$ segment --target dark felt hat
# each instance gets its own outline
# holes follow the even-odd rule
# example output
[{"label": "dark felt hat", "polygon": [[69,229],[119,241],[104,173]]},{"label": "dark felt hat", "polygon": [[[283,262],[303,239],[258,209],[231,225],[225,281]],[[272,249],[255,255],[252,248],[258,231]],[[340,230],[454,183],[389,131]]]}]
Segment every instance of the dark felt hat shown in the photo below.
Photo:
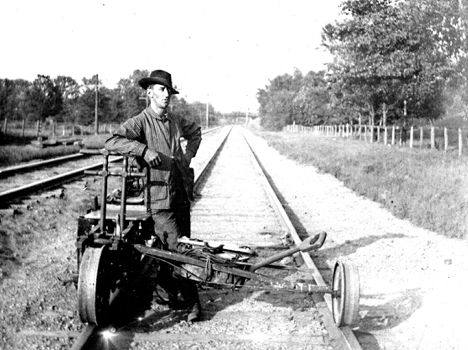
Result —
[{"label": "dark felt hat", "polygon": [[152,71],[149,77],[146,77],[139,80],[138,83],[142,88],[146,90],[150,84],[158,84],[166,86],[169,90],[171,94],[178,94],[179,92],[172,87],[172,83],[171,74],[163,70],[155,70],[153,71]]}]

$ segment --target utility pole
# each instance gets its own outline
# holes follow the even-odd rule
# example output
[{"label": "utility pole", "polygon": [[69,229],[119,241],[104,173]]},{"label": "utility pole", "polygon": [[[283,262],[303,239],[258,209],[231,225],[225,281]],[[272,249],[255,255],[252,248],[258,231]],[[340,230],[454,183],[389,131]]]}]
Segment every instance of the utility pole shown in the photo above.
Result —
[{"label": "utility pole", "polygon": [[95,133],[96,135],[99,134],[99,130],[98,113],[98,87],[99,83],[98,74],[96,74],[95,94]]},{"label": "utility pole", "polygon": [[208,128],[209,124],[209,105],[207,101],[206,106],[206,128]]}]

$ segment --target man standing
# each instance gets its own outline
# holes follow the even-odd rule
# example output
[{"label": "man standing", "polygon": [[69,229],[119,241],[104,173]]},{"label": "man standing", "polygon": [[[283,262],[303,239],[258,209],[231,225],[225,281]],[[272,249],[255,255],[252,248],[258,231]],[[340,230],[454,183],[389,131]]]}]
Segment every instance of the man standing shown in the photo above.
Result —
[{"label": "man standing", "polygon": [[[145,90],[150,103],[148,107],[140,113],[124,122],[116,132],[105,143],[105,149],[130,156],[141,157],[150,166],[150,183],[146,184],[150,189],[150,213],[153,219],[155,232],[158,236],[163,248],[172,251],[177,251],[177,239],[182,236],[190,237],[190,202],[193,198],[193,170],[189,168],[192,157],[196,155],[201,139],[201,130],[199,125],[178,116],[170,115],[167,110],[172,95],[179,92],[173,88],[171,76],[168,72],[161,70],[154,70],[149,76],[138,81],[139,85]],[[197,320],[201,311],[197,287],[194,282],[176,277],[170,267],[164,266],[158,274],[158,282],[168,293],[170,306],[176,306],[178,291],[182,296],[186,306],[190,311],[188,317],[189,322]],[[180,141],[181,136],[187,140],[186,151],[183,152]]]}]

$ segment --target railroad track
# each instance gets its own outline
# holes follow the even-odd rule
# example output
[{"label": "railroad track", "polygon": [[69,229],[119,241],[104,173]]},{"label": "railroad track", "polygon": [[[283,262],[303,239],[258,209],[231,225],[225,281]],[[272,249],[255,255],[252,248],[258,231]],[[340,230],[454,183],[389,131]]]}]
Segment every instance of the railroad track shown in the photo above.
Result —
[{"label": "railroad track", "polygon": [[[189,325],[182,321],[184,315],[178,312],[161,309],[147,310],[144,317],[137,315],[126,323],[117,323],[108,328],[87,328],[72,349],[97,349],[108,343],[117,348],[192,348],[250,348],[349,349],[361,349],[349,326],[338,328],[335,324],[330,310],[331,301],[316,294],[305,294],[298,288],[298,284],[320,286],[326,289],[326,284],[308,253],[301,253],[302,268],[297,269],[291,261],[290,269],[271,272],[270,277],[283,279],[283,287],[275,290],[261,282],[250,281],[239,290],[233,291],[202,289],[201,294],[204,316],[201,322]],[[260,256],[269,256],[271,252],[284,246],[285,240],[291,240],[298,245],[305,237],[300,237],[287,215],[262,167],[259,157],[239,128],[235,128],[203,164],[198,164],[196,188],[199,195],[192,209],[192,237],[217,244],[218,243],[252,246],[257,248]],[[284,288],[286,284],[292,288]]]},{"label": "railroad track", "polygon": [[[0,169],[0,179],[3,179],[0,185],[0,201],[4,206],[9,201],[23,197],[39,191],[46,190],[60,185],[68,181],[84,176],[86,171],[96,169],[103,166],[101,157],[96,157],[97,151],[91,150],[84,150],[79,153],[31,163]],[[203,130],[204,135],[218,130],[218,127]],[[121,157],[114,157],[109,161],[114,162],[121,160]]]},{"label": "railroad track", "polygon": [[6,168],[0,169],[0,178],[3,178],[16,175],[20,173],[29,171],[46,166],[50,166],[59,164],[67,161],[80,159],[86,157],[86,154],[82,153],[77,153],[69,155],[46,160],[32,162],[30,163],[13,166]]},{"label": "railroad track", "polygon": [[[77,217],[94,206],[92,199],[100,190],[100,182],[89,176],[79,176],[60,186],[60,196],[54,191],[43,191],[14,202],[6,203],[0,202],[6,208],[0,208],[0,291],[0,349],[20,349],[31,348],[42,349],[69,348],[80,334],[83,325],[79,320],[76,307],[76,290],[71,277],[76,270],[75,248]],[[224,134],[219,127],[203,131],[203,143],[198,155],[193,163],[198,169],[208,162]],[[99,155],[99,163],[102,168],[102,157]]]},{"label": "railroad track", "polygon": [[[73,349],[103,348],[106,344],[109,348],[138,349],[155,348],[243,348],[356,349],[360,348],[349,327],[339,328],[335,326],[326,301],[319,295],[307,295],[296,289],[271,290],[270,286],[250,281],[238,291],[203,289],[200,294],[204,308],[204,317],[201,322],[189,325],[184,322],[185,313],[161,309],[149,310],[149,314],[139,315],[128,322],[118,324],[114,331],[87,326],[81,334],[75,331],[33,331],[25,329],[17,334],[29,338],[46,338],[58,348],[74,339]],[[261,156],[252,152],[253,148],[247,142],[251,137],[247,132],[245,138],[240,129],[234,128],[221,149],[217,147],[228,133],[225,129],[218,136],[204,139],[199,153],[192,163],[197,175],[196,190],[199,194],[192,211],[192,237],[214,242],[232,243],[257,247],[260,256],[267,256],[284,246],[285,241],[290,239],[297,243],[303,238],[298,235],[285,212],[261,166]],[[286,278],[285,283],[293,285],[299,281],[321,285],[320,272],[313,264],[308,253],[301,257],[305,264],[298,270],[291,264],[291,270],[275,270],[272,274],[278,278]]]}]

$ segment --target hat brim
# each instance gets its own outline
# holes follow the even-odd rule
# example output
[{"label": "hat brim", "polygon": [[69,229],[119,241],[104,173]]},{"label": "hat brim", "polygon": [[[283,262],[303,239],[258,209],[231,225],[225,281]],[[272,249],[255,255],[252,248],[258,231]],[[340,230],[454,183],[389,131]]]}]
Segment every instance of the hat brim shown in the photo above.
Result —
[{"label": "hat brim", "polygon": [[146,77],[139,80],[138,83],[145,91],[147,89],[149,85],[155,84],[159,84],[167,87],[169,90],[171,94],[179,94],[179,92],[170,86],[169,86],[165,80],[157,78],[158,77]]}]

